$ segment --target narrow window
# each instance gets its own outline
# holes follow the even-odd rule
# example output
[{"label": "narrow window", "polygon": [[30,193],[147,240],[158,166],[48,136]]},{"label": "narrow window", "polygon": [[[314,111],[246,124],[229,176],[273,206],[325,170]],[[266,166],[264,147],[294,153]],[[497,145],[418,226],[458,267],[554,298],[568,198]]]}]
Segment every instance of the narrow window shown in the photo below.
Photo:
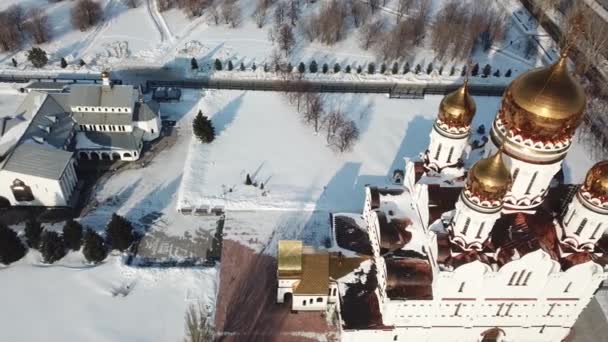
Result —
[{"label": "narrow window", "polygon": [[451,163],[451,159],[453,155],[454,149],[454,147],[451,147],[449,151],[448,157],[447,158],[447,162],[450,163]]},{"label": "narrow window", "polygon": [[564,293],[568,293],[570,288],[572,284],[572,282],[569,282],[564,290]]},{"label": "narrow window", "polygon": [[516,277],[517,273],[518,272],[513,272],[513,273],[510,279],[508,284],[509,286],[514,285],[514,281]]},{"label": "narrow window", "polygon": [[580,223],[577,229],[574,234],[578,236],[580,236],[580,234],[584,228],[588,220],[585,217]]},{"label": "narrow window", "polygon": [[511,303],[506,307],[508,307],[504,315],[505,316],[510,316],[510,311],[512,308],[514,304],[515,303]]},{"label": "narrow window", "polygon": [[462,305],[462,303],[458,303],[456,306],[456,309],[454,313],[454,316],[459,317],[460,315],[459,316],[459,311]]},{"label": "narrow window", "polygon": [[317,303],[322,303],[323,302],[323,298],[322,297],[318,297],[316,300]]},{"label": "narrow window", "polygon": [[514,183],[517,178],[518,175],[520,170],[519,168],[516,168],[513,173],[512,179],[513,183]]},{"label": "narrow window", "polygon": [[539,333],[542,333],[540,334],[544,333],[544,330],[546,326],[544,325],[543,325],[540,330]]},{"label": "narrow window", "polygon": [[572,219],[576,212],[576,210],[573,210],[572,214],[570,216],[566,222],[566,225],[569,225]]},{"label": "narrow window", "polygon": [[552,303],[551,305],[550,303],[550,307],[548,311],[545,316],[551,317],[552,316],[551,314],[553,310],[556,305],[556,303]]},{"label": "narrow window", "polygon": [[527,188],[526,193],[527,195],[530,194],[532,187],[537,177],[538,173],[538,171],[536,171],[533,175]]},{"label": "narrow window", "polygon": [[333,290],[333,296],[336,296],[337,294],[337,290],[335,287]]},{"label": "narrow window", "polygon": [[476,237],[477,239],[481,239],[481,235],[484,228],[485,222],[486,221],[482,222],[477,233]]},{"label": "narrow window", "polygon": [[468,228],[471,222],[471,220],[468,216],[465,221],[465,224],[463,229],[461,233],[462,235],[466,235]]},{"label": "narrow window", "polygon": [[306,306],[307,303],[306,300],[303,300],[302,303],[303,306]]},{"label": "narrow window", "polygon": [[527,285],[528,281],[531,276],[532,272],[530,270],[530,273],[529,271],[524,279],[524,281],[522,285],[525,286]]},{"label": "narrow window", "polygon": [[505,305],[506,304],[502,303],[498,305],[498,309],[495,315],[496,316],[501,316],[501,312],[503,308]]},{"label": "narrow window", "polygon": [[313,300],[311,297],[309,300],[309,304],[313,304]]},{"label": "narrow window", "polygon": [[397,341],[398,339],[398,335],[394,335],[393,341]]},{"label": "narrow window", "polygon": [[524,275],[525,271],[521,271],[519,277],[518,277],[516,282],[515,285],[519,286],[521,283],[521,281]]},{"label": "narrow window", "polygon": [[458,292],[461,293],[462,293],[465,285],[465,282],[462,282],[459,288]]},{"label": "narrow window", "polygon": [[437,148],[436,153],[434,159],[438,159],[442,148],[442,144],[439,144]]},{"label": "narrow window", "polygon": [[151,133],[154,134],[154,129],[151,129]]},{"label": "narrow window", "polygon": [[596,235],[600,229],[602,224],[603,223],[599,223],[593,232],[590,238],[592,240],[596,239]]}]

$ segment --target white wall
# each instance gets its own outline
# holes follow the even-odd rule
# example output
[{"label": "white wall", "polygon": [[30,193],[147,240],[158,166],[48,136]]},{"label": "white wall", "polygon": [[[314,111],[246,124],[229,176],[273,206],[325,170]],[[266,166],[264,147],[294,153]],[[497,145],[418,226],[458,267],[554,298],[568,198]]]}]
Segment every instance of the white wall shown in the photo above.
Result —
[{"label": "white wall", "polygon": [[428,157],[431,166],[435,166],[437,169],[442,168],[455,163],[461,158],[468,145],[468,132],[467,134],[452,138],[444,136],[437,132],[434,126],[430,134],[430,141]]},{"label": "white wall", "polygon": [[[57,206],[67,206],[69,198],[63,191],[61,187],[60,181],[37,177],[13,172],[5,170],[0,170],[0,196],[7,198],[11,203],[11,205],[28,206],[46,206],[50,207]],[[32,193],[34,197],[34,201],[30,202],[17,202],[11,189],[14,179],[18,179],[22,181],[31,188]]]},{"label": "white wall", "polygon": [[494,212],[483,212],[480,210],[475,210],[465,203],[461,196],[458,200],[455,207],[456,209],[455,214],[451,223],[451,228],[454,234],[454,240],[462,244],[463,248],[468,249],[475,247],[481,249],[482,245],[488,238],[493,228],[496,221],[501,216],[500,207],[495,208]]},{"label": "white wall", "polygon": [[157,139],[160,135],[160,131],[161,125],[159,116],[152,120],[144,121],[140,121],[134,122],[135,126],[141,129],[145,132],[143,137],[144,141],[151,141]]},{"label": "white wall", "polygon": [[[594,210],[589,209],[588,206],[594,206],[590,203],[583,204],[584,199],[579,198],[580,193],[577,193],[570,204],[562,222],[565,237],[564,241],[579,249],[586,248],[593,250],[595,244],[602,235],[608,226],[608,215],[600,213]],[[598,208],[597,211],[602,210]]]},{"label": "white wall", "polygon": [[293,302],[292,309],[296,311],[323,311],[327,309],[328,301],[328,296],[326,295],[319,296],[317,295],[311,296],[313,295],[293,295]]}]

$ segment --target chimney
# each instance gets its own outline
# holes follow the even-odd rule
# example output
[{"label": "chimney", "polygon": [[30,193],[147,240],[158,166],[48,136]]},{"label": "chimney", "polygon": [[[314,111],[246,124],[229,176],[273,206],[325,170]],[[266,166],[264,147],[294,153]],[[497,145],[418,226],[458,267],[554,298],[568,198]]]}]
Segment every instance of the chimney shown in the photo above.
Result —
[{"label": "chimney", "polygon": [[111,86],[111,84],[109,72],[104,70],[101,74],[102,85],[105,86]]}]

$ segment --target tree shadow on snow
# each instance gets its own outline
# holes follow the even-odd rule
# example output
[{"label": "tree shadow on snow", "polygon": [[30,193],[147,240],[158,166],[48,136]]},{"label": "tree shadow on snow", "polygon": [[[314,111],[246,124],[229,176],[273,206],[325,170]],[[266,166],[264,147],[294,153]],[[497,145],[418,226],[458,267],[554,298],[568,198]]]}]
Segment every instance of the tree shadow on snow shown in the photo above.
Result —
[{"label": "tree shadow on snow", "polygon": [[236,98],[232,100],[227,104],[220,110],[213,115],[211,119],[215,128],[216,137],[217,136],[221,135],[225,130],[234,120],[237,114],[237,113],[243,102],[243,98],[246,92],[244,92]]}]

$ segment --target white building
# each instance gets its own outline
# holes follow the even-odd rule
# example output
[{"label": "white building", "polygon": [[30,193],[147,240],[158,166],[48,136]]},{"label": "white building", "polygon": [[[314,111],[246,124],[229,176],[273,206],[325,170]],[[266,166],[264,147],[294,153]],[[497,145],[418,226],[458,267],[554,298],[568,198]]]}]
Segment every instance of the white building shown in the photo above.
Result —
[{"label": "white building", "polygon": [[[117,160],[136,160],[140,157],[144,142],[159,138],[161,128],[159,108],[156,102],[144,102],[139,92],[131,86],[111,85],[108,73],[103,73],[103,85],[71,85],[68,92],[62,85],[61,91],[41,92],[30,89],[27,96],[14,115],[0,120],[0,207],[11,206],[43,206],[52,207],[73,205],[77,198],[78,178],[76,172],[76,159]],[[36,89],[46,88],[37,84]],[[46,87],[51,90],[60,87]]]},{"label": "white building", "polygon": [[[404,188],[384,189],[368,187],[361,214],[334,214],[332,222],[334,248],[369,260],[361,263],[365,276],[349,275],[335,280],[338,292],[335,307],[340,315],[340,340],[345,341],[505,341],[524,342],[561,341],[571,333],[571,328],[602,282],[608,278],[608,235],[603,235],[608,217],[608,162],[598,163],[589,171],[584,183],[571,199],[569,185],[550,185],[568,149],[585,101],[578,84],[569,76],[563,59],[554,65],[522,75],[509,87],[491,134],[495,147],[488,157],[475,163],[469,171],[462,189],[424,182],[429,178],[414,174],[412,162],[406,166]],[[541,99],[530,105],[525,99]],[[293,286],[305,278],[303,272]]]}]

